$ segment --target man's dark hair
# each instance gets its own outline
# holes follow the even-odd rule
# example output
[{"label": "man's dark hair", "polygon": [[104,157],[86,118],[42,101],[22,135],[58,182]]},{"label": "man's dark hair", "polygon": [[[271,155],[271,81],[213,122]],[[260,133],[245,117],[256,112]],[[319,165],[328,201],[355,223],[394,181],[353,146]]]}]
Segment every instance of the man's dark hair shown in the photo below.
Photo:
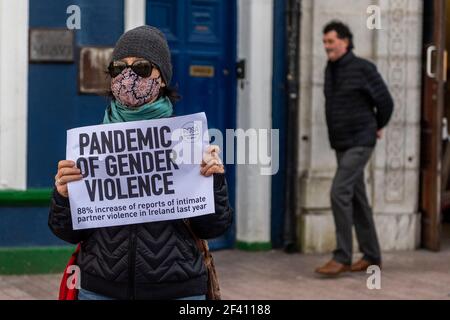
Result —
[{"label": "man's dark hair", "polygon": [[352,50],[354,48],[353,41],[353,35],[348,26],[345,24],[339,21],[335,20],[333,20],[326,25],[323,30],[323,34],[325,34],[332,31],[336,31],[337,35],[339,39],[348,39],[349,41],[348,50]]}]

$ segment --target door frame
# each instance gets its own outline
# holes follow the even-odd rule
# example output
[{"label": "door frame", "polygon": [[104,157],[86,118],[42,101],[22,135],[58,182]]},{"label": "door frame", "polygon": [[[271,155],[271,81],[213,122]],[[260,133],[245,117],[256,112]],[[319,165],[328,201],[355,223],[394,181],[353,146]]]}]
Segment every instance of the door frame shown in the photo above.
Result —
[{"label": "door frame", "polygon": [[444,97],[444,73],[445,25],[446,1],[442,0],[424,1],[424,36],[423,40],[424,52],[422,98],[421,125],[421,148],[420,197],[420,210],[422,214],[421,229],[421,242],[423,247],[433,251],[440,251],[441,225],[441,184],[442,124]]},{"label": "door frame", "polygon": [[146,0],[124,0],[124,31],[127,31],[139,26],[145,25],[146,19]]},{"label": "door frame", "polygon": [[0,152],[0,190],[10,189],[17,190],[27,190],[27,136],[28,102],[28,42],[29,20],[29,0],[18,0],[7,3],[3,1],[0,2],[0,104],[0,126],[2,130],[0,137],[0,150],[8,152]]}]

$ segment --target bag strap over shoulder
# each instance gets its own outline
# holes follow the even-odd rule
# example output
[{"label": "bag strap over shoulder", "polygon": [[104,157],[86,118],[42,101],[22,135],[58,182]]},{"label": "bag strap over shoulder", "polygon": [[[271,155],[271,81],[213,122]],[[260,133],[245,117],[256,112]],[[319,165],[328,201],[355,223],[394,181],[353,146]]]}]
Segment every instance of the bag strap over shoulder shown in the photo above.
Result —
[{"label": "bag strap over shoulder", "polygon": [[221,300],[221,294],[220,289],[219,282],[213,258],[209,250],[208,243],[207,241],[199,238],[195,233],[192,228],[188,219],[183,219],[184,222],[188,230],[192,237],[195,241],[198,248],[202,253],[204,258],[204,262],[208,272],[208,284],[207,300]]},{"label": "bag strap over shoulder", "polygon": [[188,230],[192,237],[195,241],[198,248],[202,253],[204,258],[204,262],[208,270],[212,269],[211,268],[215,269],[213,259],[211,253],[210,253],[208,244],[207,240],[204,240],[198,237],[193,230],[188,219],[183,219],[184,222]]},{"label": "bag strap over shoulder", "polygon": [[[190,223],[188,219],[183,219],[183,221],[192,237],[195,241],[198,248],[203,254],[205,258],[205,259],[208,257],[209,249],[208,245],[206,240],[201,239],[195,234],[190,225]],[[204,261],[207,262],[206,260]]]}]

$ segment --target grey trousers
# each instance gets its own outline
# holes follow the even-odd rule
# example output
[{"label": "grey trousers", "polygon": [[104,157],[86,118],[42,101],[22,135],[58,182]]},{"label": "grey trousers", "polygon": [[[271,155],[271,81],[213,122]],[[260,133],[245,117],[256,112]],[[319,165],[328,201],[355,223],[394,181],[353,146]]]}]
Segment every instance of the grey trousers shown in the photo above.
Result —
[{"label": "grey trousers", "polygon": [[333,259],[343,264],[350,265],[352,262],[352,227],[354,224],[360,251],[363,253],[363,258],[368,261],[375,264],[381,263],[381,254],[375,227],[373,217],[372,211],[367,199],[364,180],[364,169],[374,148],[368,147],[354,147],[342,152],[340,151],[336,152],[338,167],[332,184],[331,193],[331,202],[336,231],[336,239],[337,245],[336,249],[333,253]]}]

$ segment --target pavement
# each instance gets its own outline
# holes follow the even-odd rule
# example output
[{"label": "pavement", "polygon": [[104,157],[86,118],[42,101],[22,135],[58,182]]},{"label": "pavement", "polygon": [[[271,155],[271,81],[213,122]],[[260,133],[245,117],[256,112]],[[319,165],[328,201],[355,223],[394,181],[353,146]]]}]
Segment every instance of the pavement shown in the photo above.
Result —
[{"label": "pavement", "polygon": [[[223,250],[213,252],[221,286],[223,299],[243,300],[256,299],[261,300],[346,299],[356,300],[363,299],[432,299],[450,299],[450,246],[445,246],[439,253],[422,250],[395,252],[388,252],[383,254],[383,268],[380,274],[380,289],[369,289],[367,285],[368,281],[373,284],[371,274],[361,273],[346,273],[337,278],[324,278],[314,273],[316,267],[328,261],[330,255],[287,254],[280,250],[275,250],[260,252],[252,252],[237,250]],[[0,276],[0,300],[51,300],[57,298],[61,274],[40,275]],[[356,254],[355,259],[360,257]]]}]

